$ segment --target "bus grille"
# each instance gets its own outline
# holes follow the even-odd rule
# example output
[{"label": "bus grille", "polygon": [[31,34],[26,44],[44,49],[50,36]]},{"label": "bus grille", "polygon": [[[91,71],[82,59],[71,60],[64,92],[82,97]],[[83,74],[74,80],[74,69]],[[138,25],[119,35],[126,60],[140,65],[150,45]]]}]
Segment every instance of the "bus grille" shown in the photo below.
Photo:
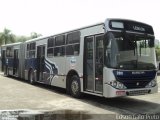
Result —
[{"label": "bus grille", "polygon": [[130,91],[126,93],[127,95],[131,96],[138,95],[142,95],[150,93],[150,90],[133,90],[135,91]]},{"label": "bus grille", "polygon": [[117,78],[117,80],[124,84],[128,89],[137,88],[144,88],[150,81],[154,79],[155,78],[133,78],[135,79],[131,78],[127,78],[129,79],[125,78],[121,79],[123,78]]},{"label": "bus grille", "polygon": [[118,81],[122,83],[129,89],[140,88],[144,88],[150,81],[151,83],[151,80],[155,79],[156,72],[154,71],[149,71],[144,74],[139,75],[135,75],[131,74],[131,71],[127,71],[122,74],[124,75],[116,75],[116,72],[114,72],[114,74],[117,80]]}]

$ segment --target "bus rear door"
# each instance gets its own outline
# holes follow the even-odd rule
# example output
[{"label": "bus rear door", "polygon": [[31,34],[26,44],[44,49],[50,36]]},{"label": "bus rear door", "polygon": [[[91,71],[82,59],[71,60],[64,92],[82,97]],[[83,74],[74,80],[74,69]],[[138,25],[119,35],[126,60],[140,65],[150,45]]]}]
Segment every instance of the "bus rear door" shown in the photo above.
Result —
[{"label": "bus rear door", "polygon": [[13,66],[13,75],[18,76],[18,69],[19,65],[18,52],[20,50],[16,49],[14,51]]},{"label": "bus rear door", "polygon": [[37,81],[42,82],[44,81],[43,75],[45,64],[44,60],[45,58],[45,45],[39,45],[41,46],[37,46]]},{"label": "bus rear door", "polygon": [[6,51],[4,50],[2,50],[2,56],[1,60],[2,62],[2,66],[1,70],[4,71],[6,63]]}]

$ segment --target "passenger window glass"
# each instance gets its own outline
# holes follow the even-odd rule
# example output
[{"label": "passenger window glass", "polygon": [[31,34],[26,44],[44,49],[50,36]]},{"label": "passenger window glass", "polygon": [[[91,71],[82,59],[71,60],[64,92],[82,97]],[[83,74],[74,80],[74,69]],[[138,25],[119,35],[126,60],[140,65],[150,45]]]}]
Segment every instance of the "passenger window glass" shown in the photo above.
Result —
[{"label": "passenger window glass", "polygon": [[35,57],[36,43],[34,42],[30,43],[27,44],[26,58],[35,58]]},{"label": "passenger window glass", "polygon": [[74,54],[74,50],[73,45],[69,45],[67,46],[66,47],[66,55],[73,55]]},{"label": "passenger window glass", "polygon": [[86,47],[87,51],[87,59],[90,60],[88,59],[93,59],[93,42],[92,38],[86,38],[88,39],[87,44],[87,49]]},{"label": "passenger window glass", "polygon": [[54,45],[54,38],[52,37],[53,38],[49,38],[48,41],[48,47],[53,47]]},{"label": "passenger window glass", "polygon": [[11,47],[7,47],[6,50],[6,57],[13,57],[13,48]]},{"label": "passenger window glass", "polygon": [[74,55],[78,55],[79,53],[80,48],[80,44],[75,44],[74,47]]},{"label": "passenger window glass", "polygon": [[30,49],[30,44],[27,44],[27,51],[31,50]]},{"label": "passenger window glass", "polygon": [[65,36],[63,35],[59,36],[58,35],[55,39],[55,46],[58,46],[66,44],[65,43]]},{"label": "passenger window glass", "polygon": [[30,50],[35,50],[35,43],[31,43],[30,46]]},{"label": "passenger window glass", "polygon": [[65,53],[65,47],[61,46],[63,47],[55,47],[54,50],[54,56],[63,56]]},{"label": "passenger window glass", "polygon": [[54,54],[53,49],[54,48],[48,48],[47,53],[48,58],[49,57],[53,56],[53,52]]},{"label": "passenger window glass", "polygon": [[75,31],[77,32],[69,33],[67,36],[67,44],[80,43],[80,32],[79,31]]}]

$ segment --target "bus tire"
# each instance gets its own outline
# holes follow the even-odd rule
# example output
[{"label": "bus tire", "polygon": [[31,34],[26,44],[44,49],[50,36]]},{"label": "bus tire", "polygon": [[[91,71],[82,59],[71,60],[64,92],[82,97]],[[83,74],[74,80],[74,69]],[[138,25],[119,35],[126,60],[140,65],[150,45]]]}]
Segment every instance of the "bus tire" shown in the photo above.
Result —
[{"label": "bus tire", "polygon": [[29,74],[29,80],[30,84],[34,85],[35,83],[35,79],[33,70],[31,70]]},{"label": "bus tire", "polygon": [[77,75],[75,75],[71,77],[70,90],[71,97],[72,96],[76,98],[80,98],[82,94],[81,91],[80,79],[79,78]]}]

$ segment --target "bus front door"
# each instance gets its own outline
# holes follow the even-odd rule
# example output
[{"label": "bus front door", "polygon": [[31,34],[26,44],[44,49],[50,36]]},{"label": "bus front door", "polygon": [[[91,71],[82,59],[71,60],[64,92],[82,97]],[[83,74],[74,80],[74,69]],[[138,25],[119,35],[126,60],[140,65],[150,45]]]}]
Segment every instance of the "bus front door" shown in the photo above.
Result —
[{"label": "bus front door", "polygon": [[42,82],[43,82],[44,78],[43,80],[43,74],[45,65],[44,61],[45,57],[45,46],[43,45],[39,45],[41,46],[37,46],[37,81]]},{"label": "bus front door", "polygon": [[84,74],[84,90],[90,92],[98,93],[102,94],[103,86],[103,54],[103,35],[97,35],[93,36],[90,36],[85,38],[84,47]]}]

